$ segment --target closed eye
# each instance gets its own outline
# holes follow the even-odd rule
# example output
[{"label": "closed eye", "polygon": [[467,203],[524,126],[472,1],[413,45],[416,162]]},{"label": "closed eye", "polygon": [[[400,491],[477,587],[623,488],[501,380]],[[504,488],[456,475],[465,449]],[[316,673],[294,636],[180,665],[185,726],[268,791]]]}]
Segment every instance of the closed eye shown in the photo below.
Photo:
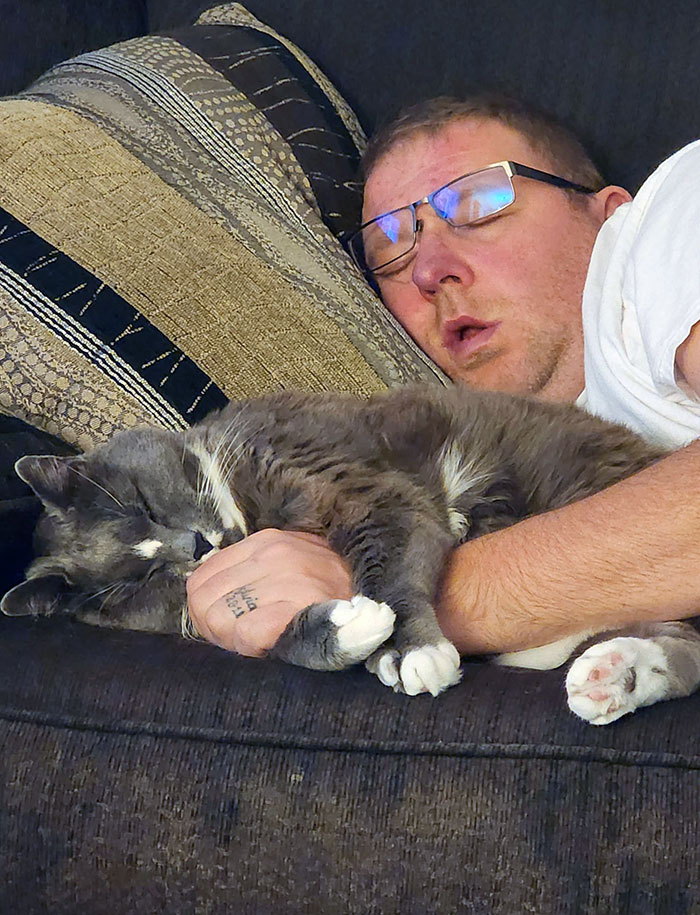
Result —
[{"label": "closed eye", "polygon": [[101,516],[120,518],[135,516],[141,514],[143,509],[133,504],[127,503],[118,507],[109,505],[101,507]]},{"label": "closed eye", "polygon": [[140,489],[136,488],[137,493],[141,504],[135,503],[133,506],[139,514],[145,513],[149,519],[155,524],[159,523],[153,510],[152,506],[145,495]]}]

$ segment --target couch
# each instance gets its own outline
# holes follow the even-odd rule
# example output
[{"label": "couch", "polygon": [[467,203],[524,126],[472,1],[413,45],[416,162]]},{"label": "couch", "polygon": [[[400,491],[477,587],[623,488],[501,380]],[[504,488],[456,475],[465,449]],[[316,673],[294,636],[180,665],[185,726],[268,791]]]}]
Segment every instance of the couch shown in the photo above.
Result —
[{"label": "couch", "polygon": [[[559,116],[587,142],[611,181],[635,190],[654,165],[700,131],[697,5],[653,0],[479,0],[465,4],[334,0],[252,0],[211,14],[211,0],[133,0],[89,5],[83,0],[1,6],[0,67],[0,100],[0,479],[2,588],[17,582],[31,554],[31,532],[39,507],[11,469],[20,453],[73,452],[140,420],[180,429],[229,397],[287,385],[369,391],[410,380],[447,381],[397,328],[349,262],[338,239],[356,217],[360,192],[353,175],[366,133],[409,101],[484,86],[520,95]],[[700,870],[697,847],[700,801],[700,697],[650,707],[604,728],[589,727],[565,710],[562,672],[513,671],[466,658],[462,683],[437,698],[394,695],[361,668],[330,674],[237,657],[206,644],[140,633],[102,630],[54,618],[0,618],[0,912],[8,915],[270,913],[477,913],[485,915],[700,912]],[[261,106],[259,99],[290,84],[301,114],[285,121],[290,95]],[[304,130],[327,135],[329,155],[300,140]],[[47,73],[48,67],[103,47]]]}]

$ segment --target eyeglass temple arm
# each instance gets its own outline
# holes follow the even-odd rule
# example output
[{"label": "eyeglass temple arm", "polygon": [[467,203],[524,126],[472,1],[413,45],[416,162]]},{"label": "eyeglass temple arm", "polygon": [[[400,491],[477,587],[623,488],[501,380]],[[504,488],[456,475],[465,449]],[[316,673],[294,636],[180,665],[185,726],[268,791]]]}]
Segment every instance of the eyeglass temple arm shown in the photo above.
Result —
[{"label": "eyeglass temple arm", "polygon": [[566,179],[526,166],[511,162],[510,164],[515,174],[541,181],[563,188],[575,190],[584,193],[595,193],[594,189],[569,181]]}]

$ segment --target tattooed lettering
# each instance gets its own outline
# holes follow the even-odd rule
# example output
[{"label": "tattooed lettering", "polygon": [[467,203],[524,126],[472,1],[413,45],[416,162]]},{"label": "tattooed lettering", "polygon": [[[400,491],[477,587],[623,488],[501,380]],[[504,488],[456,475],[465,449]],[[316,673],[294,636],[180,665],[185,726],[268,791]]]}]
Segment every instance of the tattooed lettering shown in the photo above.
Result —
[{"label": "tattooed lettering", "polygon": [[243,586],[228,593],[225,597],[226,604],[237,618],[247,612],[249,612],[257,608],[257,603],[254,594],[248,586]]}]

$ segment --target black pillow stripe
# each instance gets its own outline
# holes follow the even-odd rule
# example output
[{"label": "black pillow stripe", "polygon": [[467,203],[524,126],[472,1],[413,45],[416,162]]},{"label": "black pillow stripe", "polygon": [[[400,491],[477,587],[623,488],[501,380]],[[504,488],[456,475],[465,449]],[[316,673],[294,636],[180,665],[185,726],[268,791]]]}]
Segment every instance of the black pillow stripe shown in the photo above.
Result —
[{"label": "black pillow stripe", "polygon": [[349,132],[333,105],[311,75],[282,42],[268,34],[247,26],[201,25],[170,32],[166,35],[192,50],[245,95],[252,105],[259,109],[289,145],[310,183],[325,224],[338,237],[359,225],[362,203],[361,185],[358,181],[360,154]]},{"label": "black pillow stripe", "polygon": [[[35,307],[26,303],[34,314],[41,314],[44,297],[52,302],[50,325],[53,331],[75,346],[73,327],[76,323],[100,342],[104,349],[94,358],[108,358],[112,351],[154,390],[190,425],[227,402],[227,398],[199,367],[131,305],[97,277],[50,244],[5,210],[0,207],[0,237],[3,265],[24,280],[23,295],[33,297]],[[0,284],[8,285],[11,281],[9,275],[0,271]],[[13,284],[12,295],[18,294]]]}]

